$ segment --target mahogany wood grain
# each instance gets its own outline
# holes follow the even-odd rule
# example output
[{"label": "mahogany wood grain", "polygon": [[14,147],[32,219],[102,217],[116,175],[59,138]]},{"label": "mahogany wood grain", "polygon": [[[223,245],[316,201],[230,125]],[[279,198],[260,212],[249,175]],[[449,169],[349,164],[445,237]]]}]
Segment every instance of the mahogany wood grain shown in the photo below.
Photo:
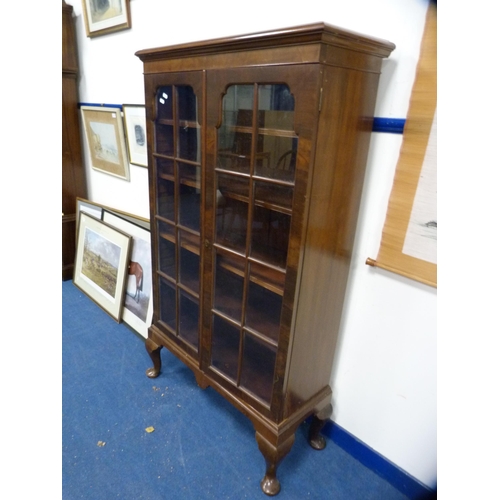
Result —
[{"label": "mahogany wood grain", "polygon": [[[251,420],[267,467],[260,487],[268,495],[275,495],[281,490],[276,470],[293,445],[296,430],[303,420],[313,414],[309,443],[317,450],[326,445],[319,431],[332,414],[332,391],[329,384],[341,318],[370,138],[381,61],[394,49],[394,44],[321,23],[297,27],[138,51],[136,55],[144,62],[146,111],[150,168],[149,175],[152,240],[154,315],[146,346],[154,364],[147,376],[158,376],[161,368],[160,348],[164,346],[191,368],[200,388],[211,386]],[[155,137],[160,137],[165,121],[156,123],[156,92],[163,86],[190,86],[197,97],[201,176],[192,186],[200,189],[201,232],[186,245],[163,231],[163,240],[185,248],[200,258],[199,297],[199,346],[197,351],[183,339],[160,316],[167,296],[160,298],[161,283],[168,283],[168,290],[188,290],[158,267],[161,237],[156,221],[167,224],[157,213],[157,194],[163,182],[176,182],[176,174],[156,169],[162,155],[155,151]],[[250,229],[255,219],[251,207],[289,217],[285,234],[277,223],[272,230],[289,244],[279,252],[287,258],[282,264],[273,261],[272,253],[246,229],[236,228],[238,245],[231,247],[231,239],[218,237],[217,220],[225,211],[217,205],[220,194]],[[246,104],[244,122],[234,122],[233,133],[246,135],[248,150],[243,153],[219,145],[219,129],[226,125],[224,97],[237,84],[252,92],[253,105]],[[282,129],[260,121],[261,109],[257,107],[258,89],[266,85],[286,86],[293,101],[293,127]],[[264,199],[253,183],[261,183],[271,155],[262,149],[261,136],[288,138],[297,142],[293,175],[267,180]],[[276,315],[259,317],[255,305],[245,302],[252,293],[245,287],[256,286],[276,295],[281,306],[278,326]],[[271,224],[256,216],[257,230],[271,231]],[[245,162],[231,172],[231,156]],[[293,192],[293,198],[283,198],[283,186]],[[188,120],[178,125],[189,128],[194,124]],[[224,166],[218,163],[219,147]],[[275,354],[274,369],[268,367]],[[181,161],[173,151],[172,161]],[[174,206],[174,218],[180,209]]]},{"label": "mahogany wood grain", "polygon": [[78,106],[78,66],[75,27],[73,16],[73,7],[62,0],[62,7],[62,215],[62,280],[72,279],[73,274],[75,251],[76,215],[76,197],[87,198],[86,180],[82,152]]}]

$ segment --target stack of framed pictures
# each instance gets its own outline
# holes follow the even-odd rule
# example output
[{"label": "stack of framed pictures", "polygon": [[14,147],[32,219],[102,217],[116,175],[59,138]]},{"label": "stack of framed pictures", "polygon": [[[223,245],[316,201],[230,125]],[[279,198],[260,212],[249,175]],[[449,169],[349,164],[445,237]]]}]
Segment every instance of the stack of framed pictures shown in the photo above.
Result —
[{"label": "stack of framed pictures", "polygon": [[122,105],[105,105],[101,106],[87,105],[80,105],[82,118],[89,155],[90,165],[95,170],[130,182],[130,172],[129,163],[135,165],[148,168],[147,153],[145,105],[124,104]]},{"label": "stack of framed pictures", "polygon": [[73,283],[118,322],[122,321],[143,337],[147,339],[147,330],[151,324],[153,312],[150,225],[149,220],[139,217],[77,197],[76,209],[77,223],[77,240]]}]

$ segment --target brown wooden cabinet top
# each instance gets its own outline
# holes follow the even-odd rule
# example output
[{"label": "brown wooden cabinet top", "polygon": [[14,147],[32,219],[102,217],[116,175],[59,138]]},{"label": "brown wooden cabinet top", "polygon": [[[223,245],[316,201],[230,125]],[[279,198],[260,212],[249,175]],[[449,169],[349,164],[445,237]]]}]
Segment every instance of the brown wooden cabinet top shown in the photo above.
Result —
[{"label": "brown wooden cabinet top", "polygon": [[311,24],[260,32],[207,40],[150,49],[139,50],[135,55],[145,62],[168,58],[177,58],[209,55],[224,52],[234,52],[273,47],[284,47],[297,46],[320,43],[336,47],[344,48],[381,57],[388,57],[395,47],[392,42],[363,35],[325,23],[320,22]]}]

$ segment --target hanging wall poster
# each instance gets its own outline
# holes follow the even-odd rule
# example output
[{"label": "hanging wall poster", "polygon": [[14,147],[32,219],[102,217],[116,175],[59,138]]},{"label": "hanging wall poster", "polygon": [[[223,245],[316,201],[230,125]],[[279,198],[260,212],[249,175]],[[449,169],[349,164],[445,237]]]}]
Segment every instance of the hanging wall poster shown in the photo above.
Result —
[{"label": "hanging wall poster", "polygon": [[403,139],[377,259],[367,259],[366,263],[404,276],[437,288],[437,7],[431,2],[428,9],[418,65],[403,135]]}]

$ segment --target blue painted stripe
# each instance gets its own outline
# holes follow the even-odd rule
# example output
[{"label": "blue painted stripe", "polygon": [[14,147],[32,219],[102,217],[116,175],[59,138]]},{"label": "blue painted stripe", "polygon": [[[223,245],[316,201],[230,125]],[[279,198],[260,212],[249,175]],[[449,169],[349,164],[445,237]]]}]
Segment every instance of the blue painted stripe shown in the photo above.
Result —
[{"label": "blue painted stripe", "polygon": [[375,117],[374,119],[372,131],[375,132],[381,132],[390,133],[403,134],[406,119],[393,118]]},{"label": "blue painted stripe", "polygon": [[[394,118],[374,117],[372,131],[375,132],[391,133],[402,134],[404,130],[404,126],[406,121],[405,119]],[[92,103],[87,103],[81,102],[77,104],[79,108],[82,106],[107,107],[112,107],[122,109],[122,105],[118,104]]]},{"label": "blue painted stripe", "polygon": [[78,107],[81,108],[81,106],[85,106],[102,107],[108,107],[122,109],[122,105],[118,104],[114,104],[96,103],[92,103],[80,102],[79,104],[78,102]]},{"label": "blue painted stripe", "polygon": [[437,498],[436,490],[431,489],[365,444],[333,421],[329,420],[323,429],[322,433],[329,438],[337,445],[352,456],[366,467],[378,475],[411,500],[420,500]]}]

